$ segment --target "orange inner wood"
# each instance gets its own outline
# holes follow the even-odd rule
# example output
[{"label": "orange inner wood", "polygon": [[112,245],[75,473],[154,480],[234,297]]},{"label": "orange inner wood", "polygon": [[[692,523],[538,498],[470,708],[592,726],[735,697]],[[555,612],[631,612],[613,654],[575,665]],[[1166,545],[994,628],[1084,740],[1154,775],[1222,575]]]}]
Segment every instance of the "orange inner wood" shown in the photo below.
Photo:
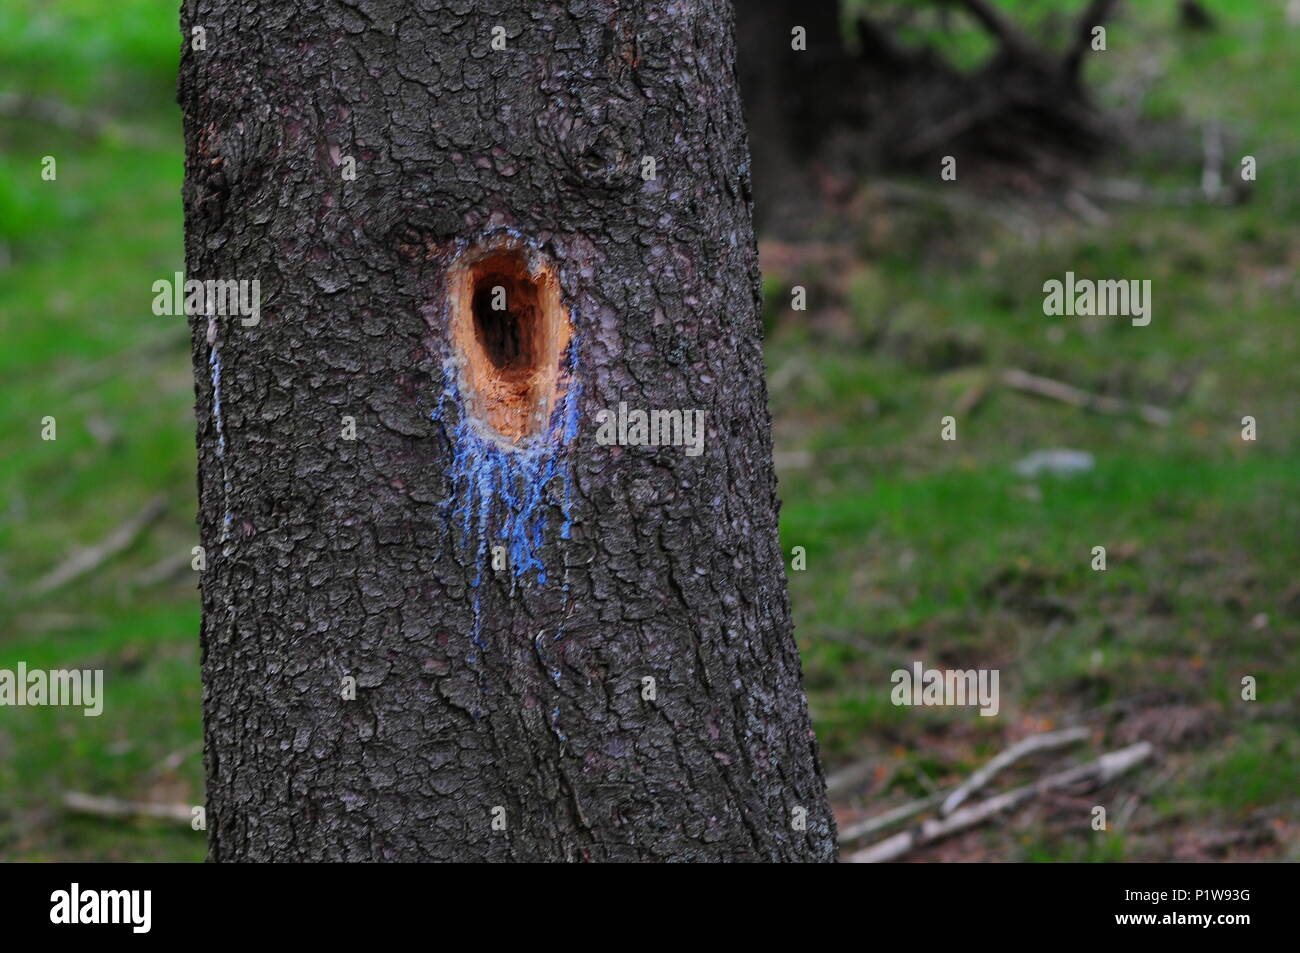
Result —
[{"label": "orange inner wood", "polygon": [[[561,302],[558,282],[550,265],[538,264],[534,272],[522,251],[497,250],[470,257],[456,266],[450,278],[452,309],[451,337],[460,360],[464,394],[474,415],[511,443],[544,429],[562,390],[561,362],[571,334],[571,321]],[[493,308],[500,301],[497,288],[504,289],[504,309]]]}]

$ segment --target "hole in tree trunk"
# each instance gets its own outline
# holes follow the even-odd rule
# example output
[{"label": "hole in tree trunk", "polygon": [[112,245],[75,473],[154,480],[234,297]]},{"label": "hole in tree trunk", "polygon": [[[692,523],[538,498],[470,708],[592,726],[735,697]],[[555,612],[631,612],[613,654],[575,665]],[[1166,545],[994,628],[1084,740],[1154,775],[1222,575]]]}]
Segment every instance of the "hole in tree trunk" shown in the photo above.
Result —
[{"label": "hole in tree trunk", "polygon": [[500,273],[489,273],[476,278],[472,295],[472,306],[476,339],[495,369],[502,374],[526,370],[535,360],[534,334],[538,328],[539,322],[536,288],[530,280],[519,280],[518,276]]},{"label": "hole in tree trunk", "polygon": [[513,442],[545,429],[561,388],[561,363],[570,335],[570,321],[560,301],[558,284],[551,266],[531,260],[522,252],[512,248],[469,253],[454,269],[449,279],[453,305],[451,334],[460,359],[464,393],[472,412],[498,435]]}]

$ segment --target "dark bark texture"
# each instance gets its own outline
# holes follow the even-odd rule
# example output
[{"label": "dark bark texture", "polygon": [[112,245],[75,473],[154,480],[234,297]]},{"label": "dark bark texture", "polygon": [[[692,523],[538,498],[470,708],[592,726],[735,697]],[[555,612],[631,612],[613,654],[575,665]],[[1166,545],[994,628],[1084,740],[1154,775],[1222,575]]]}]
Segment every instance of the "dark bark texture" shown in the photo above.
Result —
[{"label": "dark bark texture", "polygon": [[[202,536],[210,561],[202,576],[204,701],[211,860],[833,860],[835,838],[800,676],[778,536],[745,133],[734,76],[732,12],[726,0],[185,0],[180,91],[187,151],[184,197],[188,278],[260,281],[261,321],[193,315]],[[449,272],[482,246],[513,250],[552,268],[573,327],[561,368],[568,385],[539,432],[511,444],[491,438],[469,410],[450,328]],[[595,414],[624,402],[630,407],[704,410],[705,451],[599,444]],[[495,546],[508,550],[509,568],[493,570]],[[193,27],[204,27],[206,51],[191,48]],[[492,49],[495,26],[504,27],[505,50]]]}]

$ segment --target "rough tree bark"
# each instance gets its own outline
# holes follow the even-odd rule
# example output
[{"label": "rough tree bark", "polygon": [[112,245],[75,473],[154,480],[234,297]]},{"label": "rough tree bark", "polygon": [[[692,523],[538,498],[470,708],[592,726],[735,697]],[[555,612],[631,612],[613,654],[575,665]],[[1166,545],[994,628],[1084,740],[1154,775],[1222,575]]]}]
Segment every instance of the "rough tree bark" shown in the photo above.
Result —
[{"label": "rough tree bark", "polygon": [[[187,149],[185,199],[188,278],[260,281],[260,322],[200,314],[190,317],[196,375],[201,531],[210,562],[202,577],[202,643],[211,860],[833,860],[834,833],[801,683],[778,537],[745,135],[733,71],[732,11],[726,0],[595,0],[523,5],[514,0],[185,0],[180,89]],[[596,437],[599,409],[702,409],[707,437],[698,457],[679,447],[604,446]],[[504,315],[488,302],[497,286],[510,296]]]}]

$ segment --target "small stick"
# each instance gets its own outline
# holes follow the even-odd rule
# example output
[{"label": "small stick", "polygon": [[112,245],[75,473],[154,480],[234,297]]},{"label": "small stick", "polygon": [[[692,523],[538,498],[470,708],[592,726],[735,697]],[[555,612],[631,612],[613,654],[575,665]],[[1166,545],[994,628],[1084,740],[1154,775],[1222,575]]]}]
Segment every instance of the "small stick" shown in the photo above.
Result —
[{"label": "small stick", "polygon": [[135,584],[144,587],[152,586],[169,580],[179,575],[191,565],[192,561],[191,553],[187,551],[178,551],[164,557],[138,574],[134,580]]},{"label": "small stick", "polygon": [[166,510],[166,498],[160,495],[153,498],[140,513],[121,525],[101,541],[90,547],[76,550],[61,564],[34,584],[31,591],[33,595],[44,595],[63,586],[97,567],[126,549],[134,542],[138,535]]},{"label": "small stick", "polygon": [[201,750],[203,741],[199,740],[170,753],[150,770],[150,776],[154,777],[177,770],[184,761],[194,754]]},{"label": "small stick", "polygon": [[[848,843],[889,827],[935,806],[943,799],[941,814],[948,815],[972,794],[983,787],[998,773],[1016,761],[1038,751],[1054,749],[1088,738],[1088,729],[1080,727],[1035,735],[1021,740],[1002,752],[946,796],[938,792],[913,801],[879,815],[868,818],[841,830],[838,839],[839,843]],[[841,786],[859,766],[850,766],[828,779],[828,794],[832,797],[841,792],[835,789],[834,782],[842,778]]]},{"label": "small stick", "polygon": [[79,110],[55,99],[6,92],[0,94],[0,118],[21,118],[43,122],[65,131],[96,137],[101,136],[110,124],[102,116]]},{"label": "small stick", "polygon": [[850,855],[846,860],[851,863],[874,863],[894,860],[917,848],[979,824],[1000,813],[1047,792],[1084,785],[1089,789],[1101,786],[1132,769],[1152,755],[1154,749],[1148,742],[1140,742],[1126,748],[1105,754],[1094,761],[1044,778],[1035,782],[960,809],[946,818],[926,820],[917,826]]},{"label": "small stick", "polygon": [[1080,727],[1053,732],[1041,733],[1022,739],[1003,751],[978,770],[949,794],[940,808],[941,815],[949,815],[974,793],[982,788],[1000,772],[1017,761],[1036,752],[1064,747],[1087,739],[1089,733],[1087,728]]},{"label": "small stick", "polygon": [[990,386],[992,382],[989,376],[983,374],[959,396],[954,406],[957,414],[962,415],[972,414],[983,402],[990,393]]},{"label": "small stick", "polygon": [[938,803],[942,795],[937,793],[913,801],[879,815],[862,820],[839,831],[838,842],[842,844],[857,840],[902,821],[931,808]]},{"label": "small stick", "polygon": [[163,820],[190,823],[193,817],[193,807],[183,804],[163,804],[127,801],[115,798],[97,796],[71,791],[65,793],[63,799],[64,806],[70,810],[79,813],[108,818],[127,817],[146,817]]},{"label": "small stick", "polygon": [[1105,414],[1120,415],[1134,413],[1145,422],[1158,426],[1168,426],[1172,420],[1171,411],[1150,405],[1134,405],[1115,398],[1091,393],[1062,382],[1028,373],[1017,369],[1007,369],[1002,376],[1002,383],[1012,389],[1063,402],[1079,408]]},{"label": "small stick", "polygon": [[865,784],[871,777],[875,766],[868,760],[851,764],[829,775],[826,780],[827,797],[834,798],[848,794]]}]

